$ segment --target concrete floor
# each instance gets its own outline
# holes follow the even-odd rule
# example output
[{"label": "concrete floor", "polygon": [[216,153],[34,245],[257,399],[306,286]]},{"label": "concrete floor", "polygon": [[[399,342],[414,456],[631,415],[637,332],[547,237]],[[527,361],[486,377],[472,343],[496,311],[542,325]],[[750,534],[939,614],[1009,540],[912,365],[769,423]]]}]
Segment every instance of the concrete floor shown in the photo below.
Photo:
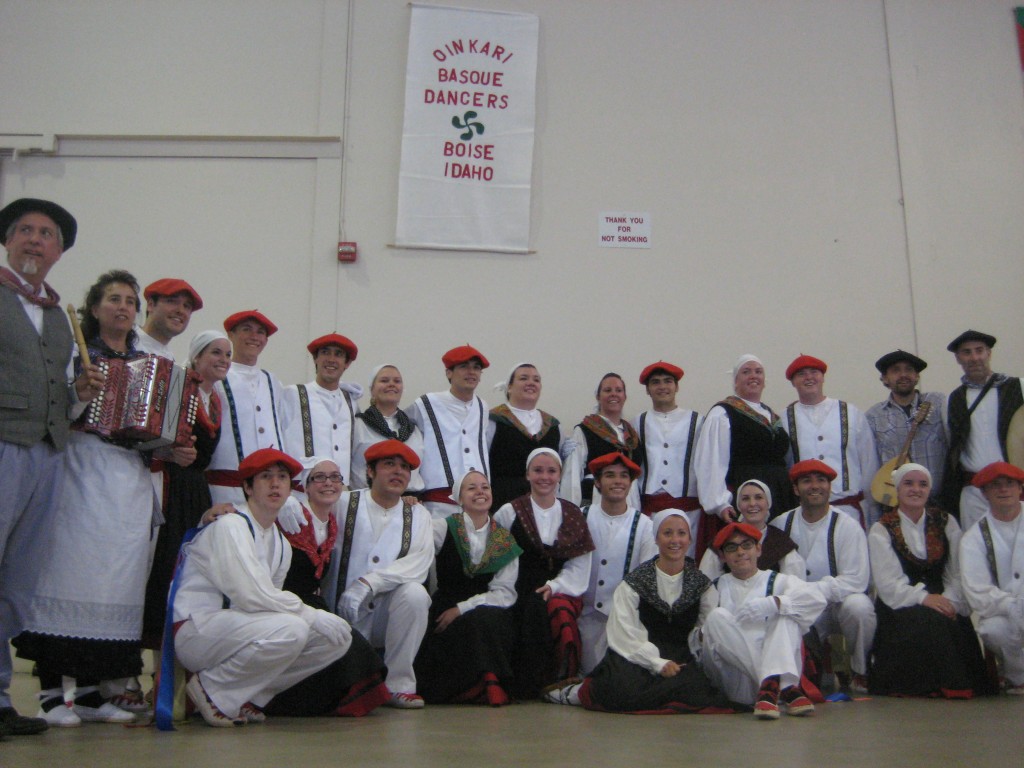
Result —
[{"label": "concrete floor", "polygon": [[[199,720],[168,734],[151,727],[88,725],[72,729],[52,729],[41,736],[12,738],[0,743],[0,768],[39,768],[44,766],[204,768],[210,766],[342,765],[363,768],[418,768],[422,766],[574,766],[628,768],[645,765],[674,766],[699,764],[709,768],[736,764],[750,766],[764,762],[755,751],[773,744],[778,753],[770,762],[780,768],[866,766],[939,768],[953,766],[1016,768],[1024,764],[1024,697],[1002,696],[968,702],[874,698],[850,703],[820,705],[814,718],[759,722],[750,715],[690,716],[629,716],[594,713],[571,707],[531,703],[496,709],[473,706],[435,706],[416,712],[381,709],[363,719],[273,719],[266,724],[233,730],[209,728]],[[26,714],[36,713],[35,679],[18,672],[12,689],[15,705]]]}]

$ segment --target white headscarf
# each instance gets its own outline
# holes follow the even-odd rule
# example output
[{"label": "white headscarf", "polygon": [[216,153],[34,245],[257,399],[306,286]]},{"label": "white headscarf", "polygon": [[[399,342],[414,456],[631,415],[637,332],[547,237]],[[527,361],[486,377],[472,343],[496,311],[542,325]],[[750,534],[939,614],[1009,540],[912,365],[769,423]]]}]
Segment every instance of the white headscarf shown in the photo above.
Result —
[{"label": "white headscarf", "polygon": [[461,487],[467,477],[471,474],[481,474],[486,480],[486,474],[479,470],[471,469],[456,477],[453,482],[452,491],[449,497],[455,504],[460,504]]},{"label": "white headscarf", "polygon": [[518,362],[510,370],[508,375],[505,380],[494,385],[493,389],[496,391],[500,391],[506,393],[517,370],[522,367],[527,367],[536,368],[535,364],[528,362]]},{"label": "white headscarf", "polygon": [[533,450],[527,457],[526,466],[528,468],[534,459],[541,454],[548,454],[555,458],[560,468],[562,467],[562,460],[557,451],[547,447],[541,447]]},{"label": "white headscarf", "polygon": [[[338,466],[334,460],[329,457],[323,456],[314,456],[310,457],[302,457],[303,468],[298,477],[298,481],[304,488],[308,487],[309,477],[315,467],[320,463],[328,461]],[[340,466],[338,470],[342,475],[342,479],[343,483],[350,484],[350,478],[346,478]]]},{"label": "white headscarf", "polygon": [[664,520],[671,516],[678,516],[685,522],[689,532],[689,521],[684,511],[679,509],[669,508],[655,513],[652,517],[653,534],[656,540],[659,529]]},{"label": "white headscarf", "polygon": [[755,479],[751,479],[741,483],[737,488],[735,496],[737,504],[737,512],[738,510],[738,501],[740,492],[745,485],[753,484],[759,487],[764,493],[770,510],[772,503],[772,494],[766,484],[759,480]]},{"label": "white headscarf", "polygon": [[755,362],[764,367],[763,363],[759,358],[752,354],[747,353],[740,356],[736,362],[732,370],[732,378],[735,379],[740,369],[748,362]]},{"label": "white headscarf", "polygon": [[925,474],[928,479],[929,487],[932,483],[932,477],[928,468],[920,464],[908,462],[895,469],[892,473],[892,479],[894,484],[897,488],[905,475],[912,471],[919,471]]},{"label": "white headscarf", "polygon": [[206,330],[195,335],[190,342],[188,352],[188,362],[190,367],[194,367],[195,360],[207,346],[217,339],[229,340],[226,334],[219,330]]},{"label": "white headscarf", "polygon": [[372,388],[377,376],[384,367],[391,367],[399,370],[397,366],[391,363],[385,363],[376,366],[371,371],[369,381],[368,391],[372,393]]}]

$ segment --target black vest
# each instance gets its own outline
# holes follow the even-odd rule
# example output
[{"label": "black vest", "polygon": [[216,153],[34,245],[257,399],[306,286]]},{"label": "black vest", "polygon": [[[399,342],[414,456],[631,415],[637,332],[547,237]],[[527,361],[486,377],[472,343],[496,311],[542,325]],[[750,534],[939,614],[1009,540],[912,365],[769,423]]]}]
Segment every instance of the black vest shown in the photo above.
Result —
[{"label": "black vest", "polygon": [[467,577],[463,568],[462,559],[450,530],[448,530],[442,547],[436,558],[437,590],[432,597],[432,613],[436,615],[475,595],[486,592],[495,573],[485,573]]}]

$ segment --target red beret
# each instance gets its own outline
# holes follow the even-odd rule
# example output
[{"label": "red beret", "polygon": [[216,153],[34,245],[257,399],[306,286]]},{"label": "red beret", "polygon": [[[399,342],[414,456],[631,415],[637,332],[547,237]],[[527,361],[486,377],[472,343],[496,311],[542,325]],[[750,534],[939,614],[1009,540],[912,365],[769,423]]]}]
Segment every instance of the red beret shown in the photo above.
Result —
[{"label": "red beret", "polygon": [[836,471],[827,464],[817,459],[807,459],[794,464],[789,470],[789,477],[791,481],[795,483],[799,478],[809,474],[818,473],[825,475],[830,482],[837,477]]},{"label": "red beret", "polygon": [[257,310],[244,310],[231,315],[225,319],[223,326],[226,332],[231,332],[238,325],[246,320],[253,320],[264,326],[267,332],[268,337],[277,332],[278,327],[273,323],[264,315]]},{"label": "red beret", "polygon": [[285,466],[293,478],[302,471],[302,465],[290,456],[275,448],[266,448],[257,450],[250,454],[239,464],[238,473],[242,480],[252,477],[262,471],[277,464],[281,464]]},{"label": "red beret", "polygon": [[489,362],[485,356],[473,347],[467,344],[448,350],[442,357],[442,361],[446,369],[454,368],[457,365],[468,362],[474,358],[478,359],[483,368],[489,367]]},{"label": "red beret", "polygon": [[198,293],[194,290],[190,284],[183,280],[174,278],[165,278],[156,281],[147,286],[144,291],[144,297],[147,299],[154,299],[159,296],[170,297],[180,293],[186,293],[191,297],[193,304],[193,310],[198,310],[203,308],[203,302]]},{"label": "red beret", "polygon": [[645,385],[650,377],[656,372],[661,371],[671,376],[678,382],[684,375],[684,371],[677,366],[663,361],[659,361],[646,366],[641,373],[639,379],[640,384]]},{"label": "red beret", "polygon": [[367,464],[380,459],[394,457],[402,457],[414,470],[420,466],[420,457],[402,441],[390,439],[374,444],[365,450],[364,457]]},{"label": "red beret", "polygon": [[737,522],[731,522],[719,531],[715,537],[712,544],[713,549],[720,550],[734,534],[741,534],[757,542],[761,542],[762,534],[758,529],[747,523]]},{"label": "red beret", "polygon": [[999,478],[1004,477],[1024,483],[1024,471],[1016,466],[1007,462],[1000,461],[991,463],[975,474],[970,483],[975,487],[981,488]]},{"label": "red beret", "polygon": [[799,370],[806,368],[811,368],[819,370],[823,373],[827,373],[827,365],[824,361],[812,356],[802,354],[792,361],[785,371],[786,378],[791,381],[793,377]]},{"label": "red beret", "polygon": [[590,461],[588,465],[589,472],[596,477],[603,469],[616,463],[621,464],[628,469],[632,479],[636,479],[641,474],[641,468],[622,453],[613,452],[605,454]]},{"label": "red beret", "polygon": [[335,333],[316,338],[307,345],[307,350],[315,357],[317,353],[321,348],[334,345],[339,347],[346,352],[347,358],[349,362],[355,361],[358,353],[358,349],[354,342],[342,335]]}]

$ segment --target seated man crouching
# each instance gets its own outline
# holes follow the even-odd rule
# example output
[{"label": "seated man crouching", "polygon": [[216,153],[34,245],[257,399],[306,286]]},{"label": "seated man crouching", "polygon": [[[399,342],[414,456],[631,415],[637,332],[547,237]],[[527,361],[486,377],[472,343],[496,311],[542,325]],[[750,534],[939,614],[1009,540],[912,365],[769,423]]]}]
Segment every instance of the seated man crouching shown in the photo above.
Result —
[{"label": "seated man crouching", "polygon": [[761,552],[760,531],[747,523],[730,523],[718,533],[712,545],[729,571],[717,579],[718,606],[711,611],[700,633],[702,666],[709,678],[730,700],[753,704],[755,716],[760,719],[778,719],[780,702],[790,716],[812,715],[815,707],[799,685],[802,672],[802,637],[827,604],[820,590],[793,576],[758,569],[757,562]]},{"label": "seated man crouching", "polygon": [[263,710],[275,696],[333,663],[347,653],[352,637],[348,623],[332,613],[307,606],[295,595],[281,589],[291,561],[291,548],[274,521],[289,495],[292,478],[300,472],[302,465],[279,450],[270,448],[254,451],[238,465],[247,502],[209,524],[183,548],[184,557],[172,606],[175,630],[174,641],[177,658],[192,675],[186,687],[187,695],[209,726],[228,727],[264,720]]}]

